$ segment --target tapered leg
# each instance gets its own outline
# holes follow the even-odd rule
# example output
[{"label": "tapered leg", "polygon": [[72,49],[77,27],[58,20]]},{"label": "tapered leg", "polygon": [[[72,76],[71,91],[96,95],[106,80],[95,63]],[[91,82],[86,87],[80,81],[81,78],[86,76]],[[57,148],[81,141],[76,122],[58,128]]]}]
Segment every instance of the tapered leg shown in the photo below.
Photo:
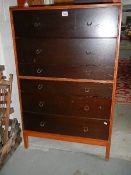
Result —
[{"label": "tapered leg", "polygon": [[24,141],[24,147],[27,149],[29,145],[28,140],[28,135],[24,133],[23,135]]},{"label": "tapered leg", "polygon": [[108,160],[110,159],[110,145],[109,143],[106,147],[106,154],[105,159]]}]

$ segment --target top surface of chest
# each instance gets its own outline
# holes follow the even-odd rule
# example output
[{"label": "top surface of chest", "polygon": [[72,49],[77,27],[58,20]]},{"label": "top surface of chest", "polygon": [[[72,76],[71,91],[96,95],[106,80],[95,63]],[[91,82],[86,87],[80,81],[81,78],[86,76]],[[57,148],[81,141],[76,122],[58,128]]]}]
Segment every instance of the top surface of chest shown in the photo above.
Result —
[{"label": "top surface of chest", "polygon": [[100,5],[81,5],[59,6],[52,6],[51,8],[47,7],[41,7],[21,8],[17,8],[13,10],[13,18],[14,22],[15,34],[17,36],[28,36],[33,37],[31,36],[42,37],[64,37],[62,38],[69,37],[75,37],[79,38],[86,37],[117,37],[118,33],[118,18],[119,10],[118,5],[108,4],[110,5],[102,5],[98,4]]}]

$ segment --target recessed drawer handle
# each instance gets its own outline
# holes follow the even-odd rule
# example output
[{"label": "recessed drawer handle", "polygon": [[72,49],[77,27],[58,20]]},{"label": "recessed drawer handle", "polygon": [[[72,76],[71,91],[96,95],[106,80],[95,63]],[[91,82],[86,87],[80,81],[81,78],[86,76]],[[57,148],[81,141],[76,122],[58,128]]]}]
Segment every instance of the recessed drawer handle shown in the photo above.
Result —
[{"label": "recessed drawer handle", "polygon": [[45,106],[45,102],[41,101],[39,103],[39,107],[42,108]]},{"label": "recessed drawer handle", "polygon": [[38,55],[42,52],[42,49],[36,49],[35,53]]},{"label": "recessed drawer handle", "polygon": [[83,131],[85,132],[83,133],[87,133],[89,131],[88,127],[84,127]]},{"label": "recessed drawer handle", "polygon": [[97,107],[99,108],[100,111],[102,108],[102,106]]},{"label": "recessed drawer handle", "polygon": [[87,105],[85,106],[84,107],[84,111],[89,111],[89,109],[90,109],[88,105]]},{"label": "recessed drawer handle", "polygon": [[43,69],[42,68],[38,68],[37,71],[38,74],[42,73]]},{"label": "recessed drawer handle", "polygon": [[91,55],[93,53],[90,51],[86,51],[86,55]]},{"label": "recessed drawer handle", "polygon": [[87,26],[91,26],[92,24],[92,22],[87,22]]},{"label": "recessed drawer handle", "polygon": [[33,24],[35,28],[42,26],[41,25],[41,23],[39,22],[34,22],[34,24]]},{"label": "recessed drawer handle", "polygon": [[40,122],[40,127],[45,127],[45,124],[47,124],[43,121]]},{"label": "recessed drawer handle", "polygon": [[38,84],[37,88],[38,90],[42,90],[43,88],[43,84]]},{"label": "recessed drawer handle", "polygon": [[86,88],[85,87],[85,92],[88,93],[90,92],[90,89]]}]

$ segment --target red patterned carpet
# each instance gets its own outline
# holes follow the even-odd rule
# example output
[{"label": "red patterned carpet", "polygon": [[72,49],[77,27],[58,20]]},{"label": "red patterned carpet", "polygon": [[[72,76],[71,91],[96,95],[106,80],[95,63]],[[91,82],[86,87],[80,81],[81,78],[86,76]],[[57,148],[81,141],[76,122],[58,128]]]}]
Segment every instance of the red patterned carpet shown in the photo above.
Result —
[{"label": "red patterned carpet", "polygon": [[124,104],[131,103],[131,59],[124,58],[126,59],[119,59],[118,75],[117,87],[116,94],[116,103],[122,103]]}]

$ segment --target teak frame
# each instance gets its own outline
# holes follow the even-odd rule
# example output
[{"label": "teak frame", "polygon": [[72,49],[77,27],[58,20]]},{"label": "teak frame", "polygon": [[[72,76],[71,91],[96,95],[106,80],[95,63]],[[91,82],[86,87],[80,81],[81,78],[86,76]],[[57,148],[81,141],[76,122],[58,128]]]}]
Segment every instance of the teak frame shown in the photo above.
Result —
[{"label": "teak frame", "polygon": [[[106,147],[106,152],[105,159],[109,161],[110,155],[111,138],[112,134],[113,116],[114,111],[115,99],[116,83],[117,79],[118,59],[119,54],[120,36],[121,24],[122,12],[122,8],[121,3],[110,3],[108,4],[104,4],[84,5],[73,5],[53,6],[48,6],[30,7],[26,8],[22,7],[11,7],[10,10],[10,14],[12,33],[13,43],[15,59],[16,69],[17,78],[19,93],[20,106],[21,114],[22,116],[22,101],[20,91],[20,85],[19,80],[22,79],[29,79],[46,80],[51,81],[49,80],[56,81],[73,81],[77,83],[78,82],[92,82],[97,83],[95,82],[102,83],[109,83],[113,84],[112,103],[111,108],[110,123],[109,132],[109,136],[108,140],[102,140],[86,138],[78,137],[63,135],[55,134],[43,133],[26,130],[24,130],[23,123],[23,117],[21,117],[22,119],[22,126],[23,130],[24,144],[25,148],[28,148],[29,144],[28,143],[28,137],[30,136],[43,138],[47,138],[60,140],[74,142],[89,144],[95,145],[102,146]],[[62,78],[42,77],[33,77],[19,76],[18,69],[17,55],[16,48],[15,37],[15,33],[13,23],[13,19],[12,12],[18,10],[38,10],[55,9],[59,9],[78,8],[97,8],[101,7],[102,8],[107,7],[111,7],[113,6],[117,6],[119,10],[118,28],[118,32],[116,48],[116,53],[114,73],[114,80],[109,81],[109,80],[106,81],[100,80],[80,79],[77,80],[68,78]]]}]

